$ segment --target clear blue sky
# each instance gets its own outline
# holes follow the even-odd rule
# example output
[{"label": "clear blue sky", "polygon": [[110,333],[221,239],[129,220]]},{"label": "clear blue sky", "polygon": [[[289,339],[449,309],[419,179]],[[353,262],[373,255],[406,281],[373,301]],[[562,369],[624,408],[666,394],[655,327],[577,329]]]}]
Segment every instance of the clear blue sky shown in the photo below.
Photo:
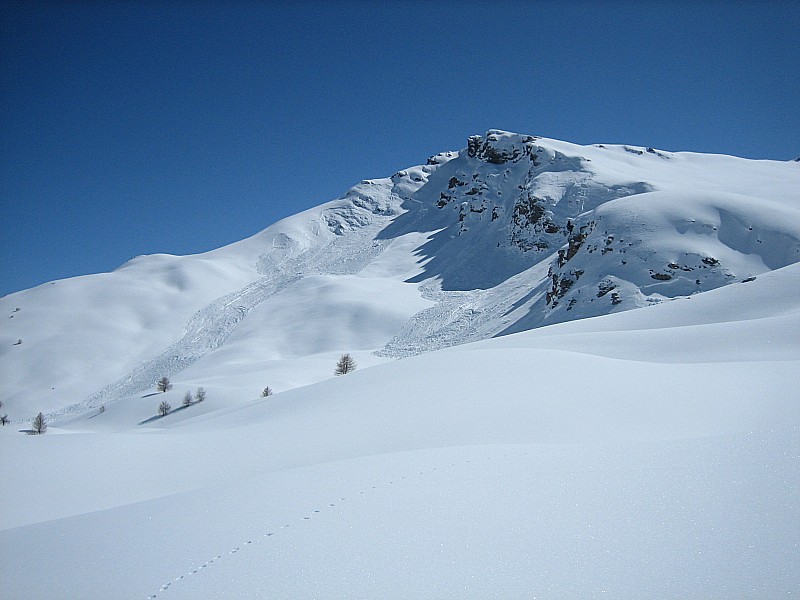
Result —
[{"label": "clear blue sky", "polygon": [[338,196],[363,178],[388,176],[437,152],[464,148],[467,136],[497,128],[585,143],[622,143],[784,160],[800,156],[800,2],[683,1],[581,2],[472,2],[456,2],[167,2],[5,2],[0,9],[2,36],[0,48],[0,295],[55,279],[112,269],[136,255],[161,252],[187,254],[209,250],[245,238],[279,219]]}]

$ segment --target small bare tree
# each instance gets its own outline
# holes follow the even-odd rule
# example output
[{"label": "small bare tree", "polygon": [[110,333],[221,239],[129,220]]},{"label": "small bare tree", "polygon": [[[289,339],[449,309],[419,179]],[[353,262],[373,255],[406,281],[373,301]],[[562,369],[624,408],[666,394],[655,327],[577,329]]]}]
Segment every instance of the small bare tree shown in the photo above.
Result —
[{"label": "small bare tree", "polygon": [[183,401],[183,406],[187,406],[191,405],[193,401],[191,392],[187,391],[184,396]]},{"label": "small bare tree", "polygon": [[195,398],[197,402],[201,402],[205,400],[206,394],[206,393],[203,387],[198,387],[196,391]]},{"label": "small bare tree", "polygon": [[158,408],[158,412],[159,416],[165,416],[170,412],[171,408],[170,404],[165,401],[162,401],[159,406]]},{"label": "small bare tree", "polygon": [[47,425],[46,420],[43,413],[39,412],[37,416],[33,419],[32,426],[33,432],[40,435],[45,433],[47,429]]},{"label": "small bare tree", "polygon": [[352,357],[349,353],[344,353],[340,358],[337,363],[335,371],[334,370],[335,375],[343,375],[355,370],[356,368],[356,363]]},{"label": "small bare tree", "polygon": [[270,387],[265,387],[261,394],[262,397],[267,397],[272,395],[274,393],[273,392]]},{"label": "small bare tree", "polygon": [[164,393],[169,390],[173,387],[168,377],[164,376],[157,382],[157,387],[158,391]]},{"label": "small bare tree", "polygon": [[0,416],[0,422],[2,425],[3,426],[9,422],[9,419],[7,414],[2,414],[4,415]]}]

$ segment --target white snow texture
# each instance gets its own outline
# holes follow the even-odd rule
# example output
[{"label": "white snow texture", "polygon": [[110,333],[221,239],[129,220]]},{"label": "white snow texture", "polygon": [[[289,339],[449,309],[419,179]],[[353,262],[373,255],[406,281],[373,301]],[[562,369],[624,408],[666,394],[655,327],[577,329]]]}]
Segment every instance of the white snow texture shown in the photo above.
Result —
[{"label": "white snow texture", "polygon": [[[0,298],[0,399],[11,422],[0,429],[0,578],[4,598],[200,599],[205,598],[698,598],[791,598],[800,596],[800,397],[800,164],[609,145],[586,146],[494,130],[470,138],[464,151],[442,153],[388,178],[363,181],[338,199],[275,224],[248,239],[206,254],[139,256],[113,272],[58,281]],[[336,360],[347,352],[357,361],[357,371],[335,378]],[[23,435],[39,410],[49,422],[46,435]],[[155,383],[166,375],[174,388],[158,394]],[[207,399],[181,405],[202,386]],[[163,400],[173,407],[165,417],[157,414]]]}]

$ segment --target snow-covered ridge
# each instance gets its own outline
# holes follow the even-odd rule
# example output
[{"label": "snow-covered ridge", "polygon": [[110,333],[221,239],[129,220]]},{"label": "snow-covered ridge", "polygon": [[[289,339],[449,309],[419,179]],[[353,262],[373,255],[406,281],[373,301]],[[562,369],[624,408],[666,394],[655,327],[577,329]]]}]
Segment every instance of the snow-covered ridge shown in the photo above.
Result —
[{"label": "snow-covered ridge", "polygon": [[[494,598],[779,598],[800,589],[800,404],[795,400],[800,357],[799,165],[621,146],[586,146],[491,131],[470,149],[440,154],[385,179],[363,181],[338,199],[275,224],[249,239],[198,256],[141,256],[111,273],[54,282],[0,300],[0,398],[13,423],[0,428],[0,548],[12,549],[0,564],[4,598],[113,598],[122,600],[269,597]],[[43,437],[19,433],[40,409],[51,427]],[[332,374],[341,353],[351,352],[359,368],[342,378]],[[158,394],[151,383],[168,374],[175,388]],[[200,385],[206,399],[181,405]],[[164,416],[155,413],[161,401],[173,406]]]},{"label": "snow-covered ridge", "polygon": [[[255,379],[268,380],[279,390],[325,379],[331,374],[321,357],[354,350],[369,364],[555,323],[639,308],[741,282],[800,260],[800,164],[793,162],[761,161],[615,145],[582,146],[540,137],[491,130],[483,136],[472,136],[461,152],[444,152],[386,178],[362,181],[338,199],[276,223],[251,238],[208,253],[184,257],[162,255],[138,257],[111,273],[59,281],[0,299],[0,310],[8,314],[0,334],[0,367],[5,382],[1,397],[12,417],[27,418],[29,411],[43,409],[54,418],[144,394],[161,375],[193,381],[225,380],[230,364],[239,365],[242,387],[259,391]],[[242,401],[232,392],[225,402]]]}]

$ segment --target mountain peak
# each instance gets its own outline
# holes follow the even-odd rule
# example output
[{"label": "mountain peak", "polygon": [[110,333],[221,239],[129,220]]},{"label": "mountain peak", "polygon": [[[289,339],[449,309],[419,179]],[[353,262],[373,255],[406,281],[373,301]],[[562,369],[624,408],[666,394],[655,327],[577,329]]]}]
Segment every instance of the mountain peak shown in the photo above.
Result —
[{"label": "mountain peak", "polygon": [[539,138],[530,135],[526,135],[494,129],[489,129],[484,136],[476,135],[468,137],[467,156],[494,164],[503,164],[507,162],[515,162],[524,157],[532,157],[535,147],[535,143]]},{"label": "mountain peak", "polygon": [[[692,153],[665,153],[645,147],[607,145],[583,146],[541,137],[491,129],[469,138],[465,150],[441,153],[383,179],[364,180],[336,199],[283,220],[246,240],[202,255],[183,257],[145,256],[112,273],[67,280],[0,299],[0,310],[7,314],[0,346],[5,387],[0,399],[14,415],[30,402],[50,416],[71,414],[140,395],[163,375],[204,384],[213,372],[226,373],[226,364],[242,364],[263,389],[262,377],[278,390],[324,379],[330,370],[325,365],[295,378],[298,361],[309,364],[308,357],[354,350],[361,365],[485,338],[692,297],[732,283],[745,282],[800,261],[800,200],[796,163],[758,161]],[[90,306],[75,332],[75,306]],[[232,392],[226,401],[235,404],[240,396]]]}]

